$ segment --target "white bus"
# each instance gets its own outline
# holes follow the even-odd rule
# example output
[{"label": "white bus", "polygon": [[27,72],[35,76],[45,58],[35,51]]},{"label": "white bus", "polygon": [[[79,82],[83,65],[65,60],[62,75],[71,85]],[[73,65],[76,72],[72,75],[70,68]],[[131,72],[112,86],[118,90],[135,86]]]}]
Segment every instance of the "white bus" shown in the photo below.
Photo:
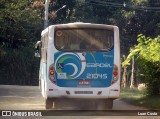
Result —
[{"label": "white bus", "polygon": [[61,98],[69,98],[76,99],[91,100],[89,102],[95,101],[96,106],[104,106],[108,109],[111,109],[113,105],[113,100],[119,97],[120,91],[120,51],[119,30],[117,26],[100,24],[82,23],[71,23],[65,24],[52,25],[43,30],[41,34],[41,41],[37,41],[36,48],[37,49],[35,54],[37,57],[41,57],[40,63],[39,80],[42,94],[46,101],[45,100],[46,109],[52,109],[54,100],[57,100]]}]

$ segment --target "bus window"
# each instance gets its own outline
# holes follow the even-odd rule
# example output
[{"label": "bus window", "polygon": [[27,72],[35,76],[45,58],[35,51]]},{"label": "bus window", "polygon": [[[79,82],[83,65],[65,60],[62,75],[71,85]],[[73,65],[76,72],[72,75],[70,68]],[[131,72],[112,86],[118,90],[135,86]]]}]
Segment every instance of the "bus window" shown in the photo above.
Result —
[{"label": "bus window", "polygon": [[55,45],[58,50],[68,51],[72,51],[77,50],[75,51],[92,50],[96,50],[94,51],[102,50],[107,51],[111,49],[112,49],[114,42],[114,35],[113,31],[104,29],[63,29],[59,30],[56,30],[55,35]]}]

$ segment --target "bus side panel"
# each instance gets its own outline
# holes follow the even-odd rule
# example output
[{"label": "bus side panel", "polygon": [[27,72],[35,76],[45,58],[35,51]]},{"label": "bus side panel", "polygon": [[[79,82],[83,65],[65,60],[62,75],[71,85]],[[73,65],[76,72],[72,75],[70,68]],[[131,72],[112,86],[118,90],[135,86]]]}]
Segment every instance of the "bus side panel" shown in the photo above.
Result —
[{"label": "bus side panel", "polygon": [[119,31],[118,27],[115,26],[114,29],[114,63],[117,67],[118,65],[118,81],[110,87],[109,94],[109,98],[118,98],[120,93],[120,75],[121,69],[120,54],[120,46],[119,35]]},{"label": "bus side panel", "polygon": [[54,45],[54,26],[49,26],[49,30],[48,28],[49,34],[48,41],[47,56],[47,62],[46,77],[46,89],[45,93],[46,97],[51,97],[49,96],[53,95],[54,92],[49,91],[49,89],[55,89],[58,87],[54,84],[53,83],[49,78],[49,68],[52,64],[54,67],[54,59],[53,61],[54,57],[54,53],[58,51],[57,50]]},{"label": "bus side panel", "polygon": [[47,79],[47,75],[46,71],[47,67],[46,63],[42,62],[41,62],[40,66],[41,64],[41,72],[40,70],[41,74],[41,88],[42,96],[45,97],[45,93],[46,89],[45,83]]}]

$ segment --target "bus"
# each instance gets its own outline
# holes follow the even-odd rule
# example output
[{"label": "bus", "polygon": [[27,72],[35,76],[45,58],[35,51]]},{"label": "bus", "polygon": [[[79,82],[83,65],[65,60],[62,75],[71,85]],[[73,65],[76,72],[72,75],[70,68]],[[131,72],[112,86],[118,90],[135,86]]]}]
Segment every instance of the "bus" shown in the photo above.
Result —
[{"label": "bus", "polygon": [[39,83],[42,95],[45,99],[45,105],[46,109],[53,108],[53,102],[56,106],[56,100],[62,98],[81,99],[88,100],[97,106],[104,106],[108,109],[112,109],[113,105],[113,100],[119,97],[120,91],[120,50],[119,31],[118,26],[101,24],[83,23],[73,23],[52,25],[43,30],[41,34],[41,41],[38,41],[35,46],[36,48],[35,56],[40,58]]}]

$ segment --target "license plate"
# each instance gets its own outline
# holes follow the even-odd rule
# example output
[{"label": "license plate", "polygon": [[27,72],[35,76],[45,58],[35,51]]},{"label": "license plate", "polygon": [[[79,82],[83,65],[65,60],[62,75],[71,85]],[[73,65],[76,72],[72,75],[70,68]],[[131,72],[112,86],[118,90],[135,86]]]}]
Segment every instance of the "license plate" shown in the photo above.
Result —
[{"label": "license plate", "polygon": [[81,85],[90,85],[90,80],[82,80],[78,81],[78,84]]},{"label": "license plate", "polygon": [[93,94],[93,91],[75,91],[75,94]]}]

